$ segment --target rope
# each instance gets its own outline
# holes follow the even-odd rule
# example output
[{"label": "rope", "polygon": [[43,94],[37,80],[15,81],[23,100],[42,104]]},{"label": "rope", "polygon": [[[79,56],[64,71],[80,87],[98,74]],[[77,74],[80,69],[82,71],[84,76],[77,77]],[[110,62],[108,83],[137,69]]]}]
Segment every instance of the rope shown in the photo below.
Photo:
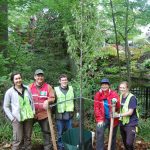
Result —
[{"label": "rope", "polygon": [[[80,98],[81,97],[77,97],[75,98],[66,100],[59,102],[55,103],[54,101],[54,103],[49,105],[50,107],[51,108],[57,106],[59,104],[61,104],[69,101],[76,100],[80,100]],[[81,99],[84,99],[92,102],[96,102],[100,104],[101,103],[103,104],[104,102],[103,101],[101,102],[99,100],[95,100],[90,98],[82,97]],[[35,103],[33,104],[38,104],[43,105],[42,101],[41,103]],[[112,108],[112,104],[106,104],[107,106],[111,106]],[[120,104],[123,105],[125,104]],[[63,97],[62,96],[62,98],[63,98]]]},{"label": "rope", "polygon": [[[67,100],[60,102],[59,102],[52,104],[49,105],[51,108],[56,106],[56,105],[64,103],[68,101],[76,100],[80,100],[80,98],[81,97],[75,97],[77,98]],[[95,100],[88,98],[82,97],[81,99],[85,99],[92,102],[105,103],[103,102],[98,101],[100,100]],[[112,106],[111,104],[107,104],[105,105]],[[42,104],[43,104],[43,103],[42,102]]]}]

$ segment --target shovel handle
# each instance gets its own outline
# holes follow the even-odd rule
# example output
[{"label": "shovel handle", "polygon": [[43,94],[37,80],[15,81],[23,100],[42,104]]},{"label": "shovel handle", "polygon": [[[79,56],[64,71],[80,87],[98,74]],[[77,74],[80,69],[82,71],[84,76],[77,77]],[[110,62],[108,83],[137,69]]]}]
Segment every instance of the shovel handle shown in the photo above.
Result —
[{"label": "shovel handle", "polygon": [[52,141],[53,147],[54,150],[57,150],[57,147],[56,142],[54,129],[52,119],[51,111],[50,107],[48,107],[47,112],[48,116],[48,120],[51,134]]},{"label": "shovel handle", "polygon": [[[110,126],[109,137],[108,146],[108,150],[111,150],[112,139],[113,131],[114,119],[115,118],[111,117],[110,122]],[[112,116],[114,116],[115,110],[115,108],[116,104],[114,102],[112,105]]]}]

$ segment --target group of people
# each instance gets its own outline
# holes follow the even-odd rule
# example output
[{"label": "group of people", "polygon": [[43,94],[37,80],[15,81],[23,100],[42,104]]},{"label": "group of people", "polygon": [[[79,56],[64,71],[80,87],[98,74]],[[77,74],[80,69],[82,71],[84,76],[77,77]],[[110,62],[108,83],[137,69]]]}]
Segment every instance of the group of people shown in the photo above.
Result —
[{"label": "group of people", "polygon": [[[135,96],[129,91],[129,86],[128,82],[124,81],[120,83],[119,88],[120,97],[114,90],[113,92],[110,87],[110,83],[109,79],[105,78],[100,81],[101,89],[95,94],[94,99],[94,109],[95,119],[97,123],[96,130],[96,150],[104,150],[104,133],[106,128],[110,129],[111,119],[109,118],[114,118],[113,131],[112,137],[111,150],[116,150],[116,138],[118,126],[120,126],[120,135],[121,133],[123,143],[126,150],[134,150],[134,145],[136,134],[136,130],[138,123],[138,117],[139,117],[137,109],[137,100]],[[112,103],[114,103],[114,99],[116,104],[115,111],[116,112],[112,112]]]},{"label": "group of people", "polygon": [[[31,138],[33,125],[36,121],[39,123],[43,137],[44,145],[44,150],[53,150],[52,146],[51,137],[49,126],[47,110],[50,104],[55,103],[57,104],[55,112],[56,123],[57,129],[57,142],[58,150],[64,150],[64,146],[62,140],[62,135],[64,131],[72,128],[72,121],[74,110],[74,94],[73,87],[68,85],[68,77],[64,74],[60,75],[59,80],[59,86],[52,88],[49,84],[45,82],[44,73],[42,69],[37,69],[34,74],[34,82],[27,86],[23,84],[22,77],[21,73],[17,72],[11,74],[11,80],[13,84],[11,88],[6,91],[4,98],[4,102],[3,107],[6,114],[11,121],[13,129],[13,139],[12,150],[31,150]],[[109,79],[105,78],[100,81],[101,89],[95,94],[94,99],[94,109],[95,119],[97,123],[96,128],[96,150],[104,150],[104,132],[106,128],[109,128],[110,124],[110,118],[114,118],[114,124],[112,142],[111,149],[114,150],[116,149],[116,136],[119,123],[120,125],[120,133],[121,133],[124,145],[127,150],[134,150],[134,142],[136,134],[136,128],[138,123],[137,100],[135,96],[129,92],[129,86],[127,82],[120,83],[119,88],[120,92],[120,96],[114,91],[110,89],[110,84]],[[116,111],[112,116],[112,99],[116,100]]]},{"label": "group of people", "polygon": [[[31,150],[31,139],[33,126],[35,122],[38,122],[40,126],[43,137],[44,145],[44,150],[53,150],[50,131],[49,126],[47,110],[50,104],[57,102],[57,107],[55,111],[56,117],[57,134],[58,138],[57,142],[58,150],[63,150],[64,148],[62,141],[62,133],[66,130],[72,128],[72,120],[74,109],[74,94],[72,86],[68,86],[68,79],[67,75],[63,74],[59,77],[59,83],[61,84],[53,89],[49,84],[45,82],[44,73],[42,69],[37,69],[34,74],[34,79],[35,81],[28,86],[24,85],[22,80],[22,76],[20,72],[15,72],[11,74],[11,80],[13,84],[11,88],[6,91],[4,98],[4,102],[3,107],[6,114],[11,121],[13,129],[13,137],[12,150]],[[72,101],[66,101],[71,100]]]}]

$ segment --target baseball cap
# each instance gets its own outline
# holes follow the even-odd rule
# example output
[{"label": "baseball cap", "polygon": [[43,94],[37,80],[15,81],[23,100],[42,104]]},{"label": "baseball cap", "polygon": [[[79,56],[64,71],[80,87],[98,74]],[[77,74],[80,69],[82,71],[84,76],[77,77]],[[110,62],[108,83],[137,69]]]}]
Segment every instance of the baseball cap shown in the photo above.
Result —
[{"label": "baseball cap", "polygon": [[35,71],[35,75],[42,74],[44,74],[44,71],[40,69],[38,69]]},{"label": "baseball cap", "polygon": [[105,83],[110,84],[110,83],[109,79],[105,78],[103,78],[100,82],[101,84]]}]

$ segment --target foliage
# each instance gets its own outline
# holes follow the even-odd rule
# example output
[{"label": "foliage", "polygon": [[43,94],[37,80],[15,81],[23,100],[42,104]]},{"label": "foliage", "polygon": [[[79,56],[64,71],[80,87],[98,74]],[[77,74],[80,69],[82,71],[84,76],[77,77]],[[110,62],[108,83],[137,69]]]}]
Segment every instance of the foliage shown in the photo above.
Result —
[{"label": "foliage", "polygon": [[[5,117],[3,112],[2,111],[1,109],[0,114],[0,120],[1,118],[0,127],[0,143],[7,142],[11,142],[12,140],[12,126],[10,120],[7,120],[9,119]],[[41,130],[39,124],[35,123],[33,127],[32,139],[32,143],[38,143],[36,142],[40,143],[44,142],[43,141],[41,137],[42,137],[41,132]]]},{"label": "foliage", "polygon": [[54,14],[50,11],[48,11],[47,14],[38,17],[38,20],[35,28],[31,37],[32,45],[32,47],[28,50],[32,51],[33,55],[32,60],[29,65],[31,65],[33,70],[39,68],[43,69],[46,73],[45,73],[47,81],[54,85],[58,82],[58,77],[61,73],[65,73],[69,75],[70,76],[71,63],[70,65],[71,60],[67,54],[66,51],[66,46],[64,37],[61,27],[62,29],[62,25],[59,19],[60,19],[58,15],[59,14]]},{"label": "foliage", "polygon": [[1,52],[0,54],[0,65],[1,71],[1,75],[4,75],[8,70],[9,69],[3,66],[7,66],[6,65],[8,62],[8,60],[4,58],[3,54]]},{"label": "foliage", "polygon": [[143,68],[148,69],[150,69],[150,59],[146,60],[145,60],[142,65],[143,65]]},{"label": "foliage", "polygon": [[12,137],[12,128],[10,122],[9,123],[7,119],[6,121],[6,117],[5,119],[1,109],[0,110],[0,120],[1,118],[0,127],[0,143],[1,143],[5,141],[11,141]]},{"label": "foliage", "polygon": [[[109,0],[104,0],[100,2],[101,6],[99,6],[99,1],[94,0],[92,1],[85,1],[81,7],[81,3],[73,0],[71,1],[65,0],[62,4],[61,0],[56,2],[52,0],[48,2],[48,0],[37,3],[36,1],[17,1],[11,0],[9,3],[9,28],[11,29],[9,33],[9,39],[7,57],[4,61],[8,64],[7,67],[1,67],[5,70],[3,76],[9,74],[13,70],[19,70],[25,74],[25,78],[29,79],[33,78],[33,73],[35,69],[40,68],[44,69],[47,81],[54,85],[57,84],[57,79],[60,73],[65,72],[71,77],[75,77],[76,72],[79,80],[80,75],[78,71],[80,66],[80,50],[83,49],[83,73],[85,80],[84,85],[88,85],[86,81],[91,80],[93,83],[103,76],[111,76],[111,74],[117,75],[118,74],[115,45],[113,51],[111,51],[111,46],[104,52],[102,47],[114,42],[114,38],[110,8]],[[139,2],[135,1],[130,3],[130,10],[129,29],[134,24],[134,16],[137,16],[141,19],[136,19],[139,25],[142,21],[142,17],[144,13],[147,13],[148,7],[144,1]],[[124,21],[124,13],[121,13],[126,9],[119,9],[126,4],[124,1],[113,0],[117,24],[117,31],[123,35]],[[30,28],[31,20],[31,16],[37,16],[37,19],[34,30]],[[125,64],[121,61],[123,76],[125,73]],[[135,32],[135,26],[133,26],[133,32],[128,37],[132,39]],[[67,47],[67,43],[70,56],[66,53]],[[139,9],[144,9],[143,13],[137,10]],[[131,65],[136,65],[136,59]],[[63,28],[67,36],[64,35],[62,28]],[[122,42],[121,35],[119,38],[121,44]],[[93,85],[89,88],[89,89],[93,89]],[[82,42],[79,40],[82,36]],[[113,55],[109,55],[110,51]],[[76,67],[73,66],[75,62]],[[135,70],[137,68],[131,67]],[[74,60],[70,59],[71,56]],[[61,64],[59,63],[61,59]]]},{"label": "foliage", "polygon": [[139,125],[138,128],[139,126],[139,131],[138,135],[144,139],[144,140],[149,142],[150,140],[150,134],[147,134],[149,130],[150,132],[150,125],[149,127],[150,122],[150,118],[149,118],[145,120],[144,119],[140,119],[139,121]]},{"label": "foliage", "polygon": [[[20,1],[12,0],[8,2],[9,6],[8,14],[9,24],[9,40],[7,43],[7,51],[5,51],[7,57],[5,58],[2,53],[0,56],[1,76],[7,76],[7,80],[10,73],[15,70],[20,71],[23,75],[23,76],[27,83],[33,78],[33,74],[35,69],[39,68],[44,69],[46,77],[47,82],[49,82],[54,85],[56,85],[58,81],[58,77],[61,73],[65,73],[72,77],[71,71],[72,67],[72,61],[69,57],[66,52],[66,44],[62,29],[63,23],[67,21],[71,21],[69,14],[71,3],[66,0],[58,6],[58,3],[54,1],[48,2],[50,1],[45,1],[37,3],[37,1],[28,1],[24,0]],[[44,13],[44,9],[48,9],[48,11]],[[32,22],[34,18],[34,29]],[[1,93],[4,93],[5,88]],[[66,7],[65,12],[64,7]],[[71,2],[74,3],[74,1]]]},{"label": "foliage", "polygon": [[35,123],[33,127],[32,139],[32,143],[39,143],[39,144],[43,142],[43,139],[41,138],[42,136],[40,125],[37,123]]},{"label": "foliage", "polygon": [[[128,40],[133,40],[133,39],[139,32],[138,28],[139,24],[145,24],[144,19],[142,23],[140,19],[137,18],[141,17],[148,12],[149,12],[148,8],[149,6],[146,2],[148,1],[146,0],[140,1],[118,0],[102,0],[102,8],[105,10],[104,15],[107,16],[107,20],[109,20],[111,29],[110,27],[109,35],[107,41],[107,42],[111,43],[115,43],[114,39],[112,35],[113,31],[112,29],[113,29],[112,25],[114,26],[115,30],[115,35],[117,40],[119,40],[116,42],[124,45],[125,55],[125,59],[127,74],[128,75],[124,77],[128,79],[129,83],[131,83],[131,71],[133,67],[132,68],[131,58],[132,58],[130,49],[128,44]],[[142,13],[138,10],[143,9],[145,10]],[[119,53],[118,55],[118,61],[120,67],[119,58]],[[113,20],[113,23],[111,23],[111,20]],[[113,19],[110,18],[114,17],[113,18]],[[111,5],[111,10],[110,8]],[[112,17],[111,15],[112,12]]]},{"label": "foliage", "polygon": [[82,3],[83,2],[81,2],[72,9],[73,24],[67,24],[64,26],[64,30],[67,36],[68,47],[68,51],[71,56],[74,60],[77,67],[77,71],[78,73],[76,77],[76,82],[80,83],[81,81],[81,77],[80,79],[81,75],[83,80],[82,85],[83,83],[82,87],[86,87],[85,91],[83,88],[83,92],[86,96],[87,95],[89,94],[89,90],[92,89],[93,84],[89,84],[89,82],[93,82],[94,83],[93,77],[95,76],[94,72],[97,68],[96,60],[94,60],[94,56],[97,51],[98,54],[99,45],[100,47],[101,35],[99,25],[99,21],[100,17],[99,16],[96,12],[97,12],[98,1],[91,1],[87,0]]},{"label": "foliage", "polygon": [[[0,66],[1,70],[0,77],[0,96],[1,100],[7,88],[11,86],[9,76],[12,71],[17,70],[23,74],[23,78],[26,84],[33,82],[33,77],[35,69],[40,68],[44,70],[45,72],[47,82],[55,86],[58,82],[58,77],[61,73],[65,73],[72,79],[71,81],[78,97],[81,91],[83,92],[83,97],[89,98],[91,100],[94,94],[99,88],[99,80],[103,77],[108,77],[111,81],[113,90],[117,88],[119,80],[116,48],[114,30],[112,20],[112,15],[110,7],[110,0],[86,0],[82,1],[70,0],[46,0],[42,1],[28,0],[9,0],[8,3],[9,9],[5,8],[6,13],[0,13],[0,17],[1,21],[0,39]],[[127,24],[128,34],[128,39],[131,40],[140,33],[137,26],[149,24],[149,10],[150,5],[147,5],[146,0],[136,0],[132,1],[128,1],[129,7]],[[132,77],[145,78],[144,74],[149,73],[149,60],[148,55],[150,47],[148,42],[144,40],[135,41],[134,47],[129,47],[131,55],[130,64]],[[119,44],[119,50],[120,60],[122,79],[127,80],[126,69],[126,63],[124,43],[125,39],[125,17],[127,5],[126,0],[113,0],[117,29]],[[8,140],[10,140],[11,129],[10,124],[3,122],[5,125],[0,128],[8,132]],[[85,99],[85,110],[87,111],[93,105]],[[34,138],[37,136],[40,137],[39,132],[39,127],[35,126],[36,132]],[[4,3],[7,7],[7,1],[0,1],[0,7]],[[89,112],[93,115],[92,107]],[[7,29],[9,29],[8,36],[7,40]],[[92,117],[89,120],[94,122]],[[1,35],[6,35],[5,39]],[[141,123],[141,129],[143,128],[142,123]],[[90,123],[91,127],[94,124]],[[4,140],[5,136],[1,138]]]}]

